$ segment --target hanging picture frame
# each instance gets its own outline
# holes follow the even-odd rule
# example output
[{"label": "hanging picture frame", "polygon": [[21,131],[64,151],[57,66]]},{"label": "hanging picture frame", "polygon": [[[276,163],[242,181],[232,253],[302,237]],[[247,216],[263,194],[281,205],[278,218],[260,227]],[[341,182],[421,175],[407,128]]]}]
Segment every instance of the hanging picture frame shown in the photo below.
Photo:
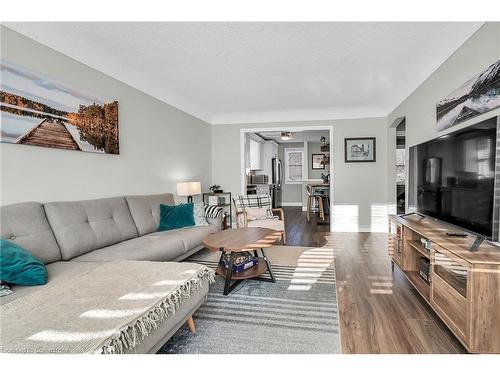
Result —
[{"label": "hanging picture frame", "polygon": [[2,59],[0,63],[0,71],[2,78],[0,85],[0,119],[1,127],[0,142],[20,145],[37,146],[59,149],[80,151],[96,153],[119,154],[119,140],[118,101],[90,93],[31,69]]},{"label": "hanging picture frame", "polygon": [[436,104],[436,110],[437,130],[441,131],[454,126],[469,119],[500,107],[500,59],[483,71],[464,83]]},{"label": "hanging picture frame", "polygon": [[325,169],[326,159],[326,155],[323,153],[319,153],[317,154],[312,154],[312,169],[315,170],[323,170]]},{"label": "hanging picture frame", "polygon": [[345,138],[345,163],[362,162],[376,162],[376,137],[366,137],[364,138]]}]

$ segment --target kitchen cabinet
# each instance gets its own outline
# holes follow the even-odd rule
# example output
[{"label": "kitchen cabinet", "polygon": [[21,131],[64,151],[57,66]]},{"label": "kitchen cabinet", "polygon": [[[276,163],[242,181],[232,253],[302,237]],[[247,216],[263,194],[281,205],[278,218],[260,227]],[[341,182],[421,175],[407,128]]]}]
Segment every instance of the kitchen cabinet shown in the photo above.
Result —
[{"label": "kitchen cabinet", "polygon": [[272,170],[272,158],[278,156],[278,144],[274,141],[264,141],[262,149],[263,149],[262,156],[261,165],[262,173],[268,176],[271,182]]},{"label": "kitchen cabinet", "polygon": [[262,143],[252,138],[250,138],[249,143],[249,162],[250,160],[249,168],[252,170],[258,170],[262,169],[262,154],[263,150]]}]

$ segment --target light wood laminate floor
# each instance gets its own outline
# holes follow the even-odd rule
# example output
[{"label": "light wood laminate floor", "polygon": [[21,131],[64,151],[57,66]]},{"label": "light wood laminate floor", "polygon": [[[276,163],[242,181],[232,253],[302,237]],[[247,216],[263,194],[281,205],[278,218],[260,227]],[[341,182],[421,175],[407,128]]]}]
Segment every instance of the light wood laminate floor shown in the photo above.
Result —
[{"label": "light wood laminate floor", "polygon": [[309,224],[303,211],[299,208],[285,208],[288,245],[303,246],[330,246],[334,247],[342,346],[343,353],[464,353],[465,349],[444,325],[427,304],[406,280],[397,267],[391,272],[390,259],[387,253],[387,233],[330,233],[328,226],[318,225],[316,216]]}]

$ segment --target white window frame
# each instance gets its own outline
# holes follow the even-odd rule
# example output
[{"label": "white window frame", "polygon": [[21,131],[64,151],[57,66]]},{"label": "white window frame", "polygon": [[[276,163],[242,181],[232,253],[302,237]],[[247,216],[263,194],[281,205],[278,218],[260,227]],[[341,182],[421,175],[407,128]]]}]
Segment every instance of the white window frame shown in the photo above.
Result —
[{"label": "white window frame", "polygon": [[[285,180],[285,184],[302,184],[303,180],[306,178],[306,170],[305,149],[303,148],[285,148],[284,151],[284,159]],[[289,178],[289,167],[288,162],[289,158],[288,156],[290,152],[295,152],[293,153],[300,152],[302,155],[302,179],[299,181],[295,181],[297,180],[291,181]]]}]

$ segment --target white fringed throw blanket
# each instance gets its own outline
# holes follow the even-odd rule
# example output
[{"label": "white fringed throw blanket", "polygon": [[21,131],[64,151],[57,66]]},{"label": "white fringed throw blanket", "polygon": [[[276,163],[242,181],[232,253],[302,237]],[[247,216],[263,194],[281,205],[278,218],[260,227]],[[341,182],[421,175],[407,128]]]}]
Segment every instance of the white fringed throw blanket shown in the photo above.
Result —
[{"label": "white fringed throw blanket", "polygon": [[188,298],[204,283],[214,282],[214,272],[204,266],[190,263],[123,261],[106,263],[96,263],[96,267],[90,270],[76,270],[70,275],[52,280],[43,288],[0,307],[0,352],[21,353],[122,353],[125,348],[133,348],[163,321],[175,313],[184,299]]}]

